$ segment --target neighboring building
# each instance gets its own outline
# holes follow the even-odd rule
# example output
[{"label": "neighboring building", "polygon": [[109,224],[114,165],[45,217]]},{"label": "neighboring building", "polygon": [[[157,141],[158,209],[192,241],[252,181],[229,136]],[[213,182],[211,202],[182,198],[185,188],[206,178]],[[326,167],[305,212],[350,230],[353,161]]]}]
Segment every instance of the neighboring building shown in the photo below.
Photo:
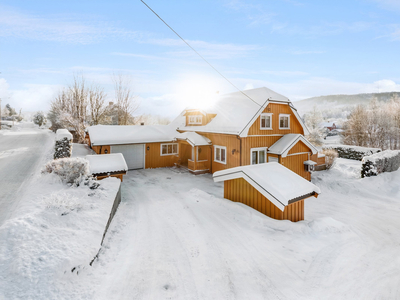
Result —
[{"label": "neighboring building", "polygon": [[320,125],[320,126],[329,131],[330,131],[338,129],[338,128],[335,123],[336,122],[322,122]]},{"label": "neighboring building", "polygon": [[320,193],[320,189],[316,186],[278,163],[274,162],[270,163],[237,167],[216,172],[212,175],[215,182],[224,182],[224,198],[245,204],[274,219],[283,220],[288,220],[296,222],[304,219],[304,200],[310,197],[317,198]]},{"label": "neighboring building", "polygon": [[129,169],[167,167],[177,165],[188,168],[192,173],[215,172],[234,167],[271,162],[278,162],[307,180],[311,180],[309,160],[317,161],[317,149],[303,137],[309,132],[293,105],[288,98],[266,88],[260,88],[245,91],[246,96],[240,92],[223,95],[215,102],[212,108],[204,110],[194,108],[186,109],[169,125],[121,126],[108,126],[100,125],[89,127],[87,141],[97,154],[112,153],[123,153]]}]

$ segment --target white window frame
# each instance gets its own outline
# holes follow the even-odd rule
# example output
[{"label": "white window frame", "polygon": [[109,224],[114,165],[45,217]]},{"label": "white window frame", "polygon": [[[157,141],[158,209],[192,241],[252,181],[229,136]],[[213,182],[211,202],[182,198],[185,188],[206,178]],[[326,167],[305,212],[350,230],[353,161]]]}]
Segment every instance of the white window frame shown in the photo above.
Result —
[{"label": "white window frame", "polygon": [[[280,114],[279,117],[279,129],[285,130],[290,129],[290,114]],[[281,127],[281,121],[280,123],[281,117],[287,117],[288,119],[288,127]]]},{"label": "white window frame", "polygon": [[[253,151],[258,151],[256,152],[263,151],[264,151],[265,162],[263,163],[267,163],[267,147],[260,147],[256,148],[251,148],[250,151],[250,164],[253,165],[252,160],[252,155]],[[257,164],[261,164],[259,162],[259,155],[257,159],[257,161],[258,159]]]},{"label": "white window frame", "polygon": [[[274,129],[272,127],[272,117],[273,113],[262,113],[260,116],[260,130],[270,130]],[[262,127],[262,118],[265,116],[269,116],[270,118],[270,127]]]},{"label": "white window frame", "polygon": [[[177,143],[163,143],[161,144],[160,145],[160,156],[176,155],[179,154],[179,144]],[[168,151],[168,145],[172,145],[172,150],[173,152],[173,145],[176,145],[177,147],[177,151],[175,154],[174,152],[165,154],[163,154],[162,149],[164,145],[167,146],[167,153]]]},{"label": "white window frame", "polygon": [[[226,164],[227,158],[227,148],[224,146],[222,146],[214,145],[214,161],[222,164]],[[225,150],[225,161],[217,160],[217,158],[216,153],[217,149],[221,149]]]},{"label": "white window frame", "polygon": [[191,125],[201,125],[202,123],[202,117],[204,116],[200,115],[189,115],[188,118],[188,124]]},{"label": "white window frame", "polygon": [[272,162],[278,162],[279,164],[279,157],[269,156],[268,154],[268,159],[267,159],[269,164],[270,161],[271,163],[270,158],[272,158],[275,160]]}]

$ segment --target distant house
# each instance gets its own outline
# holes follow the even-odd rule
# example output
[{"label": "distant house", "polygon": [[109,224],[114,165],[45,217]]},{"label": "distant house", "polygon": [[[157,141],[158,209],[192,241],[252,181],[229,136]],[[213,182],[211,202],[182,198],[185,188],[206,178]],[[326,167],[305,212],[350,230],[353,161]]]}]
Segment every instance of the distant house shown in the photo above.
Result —
[{"label": "distant house", "polygon": [[336,124],[333,122],[324,122],[320,124],[320,126],[328,130],[329,131],[336,130],[337,128]]},{"label": "distant house", "polygon": [[288,220],[296,222],[304,219],[304,200],[310,197],[317,197],[321,190],[313,184],[278,163],[275,162],[271,163],[237,167],[216,172],[212,175],[215,182],[224,182],[224,198],[245,204],[274,219],[283,220]]},{"label": "distant house", "polygon": [[222,95],[214,103],[209,109],[187,108],[169,125],[120,126],[112,126],[98,125],[89,127],[87,139],[88,143],[97,154],[117,153],[123,153],[129,169],[168,167],[176,165],[187,169],[195,174],[207,172],[215,172],[235,167],[272,162],[278,162],[307,180],[311,179],[310,164],[305,162],[312,160],[316,162],[317,158],[317,149],[303,137],[308,130],[291,102],[288,98],[264,87],[245,91],[246,96],[240,92]]}]

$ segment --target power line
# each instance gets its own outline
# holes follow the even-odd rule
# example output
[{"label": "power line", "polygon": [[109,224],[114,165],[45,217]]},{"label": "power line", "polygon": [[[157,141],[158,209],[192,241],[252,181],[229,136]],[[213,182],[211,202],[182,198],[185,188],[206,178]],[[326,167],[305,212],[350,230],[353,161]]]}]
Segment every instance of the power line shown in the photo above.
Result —
[{"label": "power line", "polygon": [[145,5],[172,31],[189,47],[202,59],[213,69],[222,77],[236,89],[245,96],[253,102],[259,106],[262,106],[259,104],[246,94],[237,87],[221,73],[210,63],[198,52],[184,39],[169,25],[148,5],[142,0],[140,1]]}]

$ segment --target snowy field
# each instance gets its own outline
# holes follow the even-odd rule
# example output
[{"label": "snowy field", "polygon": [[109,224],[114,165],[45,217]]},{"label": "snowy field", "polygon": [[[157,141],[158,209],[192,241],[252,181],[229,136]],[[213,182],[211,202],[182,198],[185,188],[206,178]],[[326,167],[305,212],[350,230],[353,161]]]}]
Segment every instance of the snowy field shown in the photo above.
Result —
[{"label": "snowy field", "polygon": [[244,205],[222,199],[222,185],[213,183],[210,175],[195,176],[170,169],[131,171],[124,181],[123,200],[98,259],[91,268],[87,268],[76,277],[59,277],[64,287],[60,290],[59,299],[79,296],[88,299],[400,299],[400,237],[398,233],[400,206],[400,171],[364,179],[359,178],[360,162],[340,159],[333,170],[314,173],[314,182],[323,189],[319,199],[311,198],[306,201],[305,221],[296,223],[271,219]]}]

